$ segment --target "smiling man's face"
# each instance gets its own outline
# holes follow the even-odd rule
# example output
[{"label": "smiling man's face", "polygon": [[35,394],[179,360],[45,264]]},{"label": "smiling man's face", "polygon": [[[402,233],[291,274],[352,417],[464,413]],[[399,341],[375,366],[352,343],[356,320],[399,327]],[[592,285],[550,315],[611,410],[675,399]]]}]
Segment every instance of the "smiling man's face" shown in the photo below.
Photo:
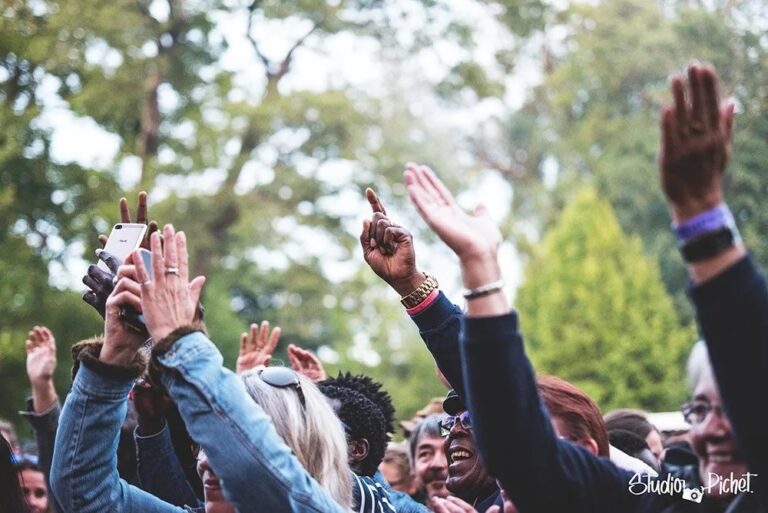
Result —
[{"label": "smiling man's face", "polygon": [[444,447],[448,462],[448,479],[446,484],[449,491],[461,499],[471,503],[478,499],[484,498],[496,488],[495,480],[487,473],[481,461],[471,431],[463,426],[461,422],[455,421],[444,441]]},{"label": "smiling man's face", "polygon": [[443,437],[423,436],[419,439],[414,456],[414,471],[417,478],[428,498],[435,496],[444,497],[449,494],[446,488],[447,466],[447,462],[443,444]]}]

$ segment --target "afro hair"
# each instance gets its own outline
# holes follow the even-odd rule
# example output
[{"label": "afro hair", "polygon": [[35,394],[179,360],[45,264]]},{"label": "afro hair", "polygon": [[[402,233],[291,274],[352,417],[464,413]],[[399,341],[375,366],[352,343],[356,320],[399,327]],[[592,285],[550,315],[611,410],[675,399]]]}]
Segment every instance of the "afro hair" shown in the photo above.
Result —
[{"label": "afro hair", "polygon": [[353,440],[367,439],[368,445],[368,455],[359,464],[358,473],[367,476],[373,476],[376,472],[385,452],[389,437],[386,430],[386,422],[378,406],[363,394],[355,390],[326,382],[318,383],[319,390],[329,399],[338,401],[340,405],[337,412],[339,418],[345,424],[349,438]]},{"label": "afro hair", "polygon": [[348,372],[346,373],[339,373],[337,377],[328,379],[323,382],[337,386],[352,389],[361,393],[378,406],[385,420],[387,433],[393,433],[395,429],[395,411],[390,394],[384,389],[382,384],[363,374],[353,375]]}]

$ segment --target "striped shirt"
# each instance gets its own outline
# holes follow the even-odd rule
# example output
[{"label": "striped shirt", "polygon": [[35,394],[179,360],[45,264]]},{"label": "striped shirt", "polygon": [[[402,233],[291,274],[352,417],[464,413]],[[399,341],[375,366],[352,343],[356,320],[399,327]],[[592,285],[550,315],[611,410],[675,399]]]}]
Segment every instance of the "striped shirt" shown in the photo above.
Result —
[{"label": "striped shirt", "polygon": [[370,477],[354,475],[355,479],[353,486],[353,511],[357,513],[396,513],[396,510],[390,501],[389,494],[380,484],[376,482]]}]

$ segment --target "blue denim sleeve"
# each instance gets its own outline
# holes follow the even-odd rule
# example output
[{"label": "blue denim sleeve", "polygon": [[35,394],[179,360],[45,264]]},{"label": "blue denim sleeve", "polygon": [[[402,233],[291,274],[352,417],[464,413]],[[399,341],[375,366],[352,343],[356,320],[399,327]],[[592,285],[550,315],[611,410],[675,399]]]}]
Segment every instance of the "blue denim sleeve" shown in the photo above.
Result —
[{"label": "blue denim sleeve", "polygon": [[142,489],[167,502],[179,506],[197,507],[202,505],[198,499],[187,479],[174,449],[170,434],[170,429],[166,423],[158,433],[146,436],[138,435],[138,427],[134,433],[137,450],[137,471],[139,483]]},{"label": "blue denim sleeve", "polygon": [[306,471],[275,430],[268,415],[250,398],[240,378],[224,367],[221,355],[212,342],[202,333],[196,332],[178,339],[168,352],[158,357],[158,363],[171,372],[162,372],[162,382],[177,405],[191,437],[203,447],[212,467],[221,481],[224,494],[239,512],[338,513],[344,511]]},{"label": "blue denim sleeve", "polygon": [[86,362],[80,366],[61,413],[52,464],[51,477],[52,490],[64,512],[93,513],[180,513],[184,511],[120,480],[117,469],[117,451],[120,427],[126,415],[128,393],[134,381],[106,377],[90,369]]},{"label": "blue denim sleeve", "polygon": [[437,299],[424,311],[411,317],[419,328],[420,334],[440,370],[451,385],[458,393],[464,396],[464,382],[462,371],[459,338],[462,320],[464,316],[462,310],[451,302],[441,291]]},{"label": "blue denim sleeve", "polygon": [[764,501],[768,502],[768,435],[762,415],[761,401],[755,402],[768,387],[768,283],[749,256],[711,280],[693,287],[690,291],[703,337],[706,341],[712,365],[724,404],[742,453],[748,462],[750,471],[757,474],[755,481]]}]

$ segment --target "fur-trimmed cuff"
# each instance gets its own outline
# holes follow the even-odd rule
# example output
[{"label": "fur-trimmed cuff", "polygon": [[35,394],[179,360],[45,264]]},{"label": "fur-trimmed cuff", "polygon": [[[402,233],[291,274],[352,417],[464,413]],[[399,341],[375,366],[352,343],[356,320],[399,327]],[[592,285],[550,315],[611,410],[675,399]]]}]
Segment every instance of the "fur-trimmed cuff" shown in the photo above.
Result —
[{"label": "fur-trimmed cuff", "polygon": [[154,344],[152,352],[153,360],[160,356],[161,356],[168,352],[175,342],[185,336],[195,332],[201,332],[207,336],[207,331],[205,325],[202,321],[194,321],[190,324],[177,328],[161,340]]},{"label": "fur-trimmed cuff", "polygon": [[176,341],[185,336],[197,332],[203,332],[207,337],[207,331],[205,325],[202,321],[194,321],[192,324],[180,327],[176,329],[163,339],[155,343],[152,350],[152,355],[149,363],[148,374],[149,381],[160,390],[164,390],[161,379],[161,375],[165,369],[158,363],[158,358],[168,352]]},{"label": "fur-trimmed cuff", "polygon": [[81,363],[85,363],[90,369],[106,377],[121,379],[136,379],[144,373],[147,367],[147,359],[141,352],[137,352],[132,362],[127,366],[123,366],[104,363],[99,359],[100,353],[103,347],[103,337],[94,337],[94,338],[83,341],[72,346],[72,353],[74,362],[73,366],[72,375],[73,380]]}]

